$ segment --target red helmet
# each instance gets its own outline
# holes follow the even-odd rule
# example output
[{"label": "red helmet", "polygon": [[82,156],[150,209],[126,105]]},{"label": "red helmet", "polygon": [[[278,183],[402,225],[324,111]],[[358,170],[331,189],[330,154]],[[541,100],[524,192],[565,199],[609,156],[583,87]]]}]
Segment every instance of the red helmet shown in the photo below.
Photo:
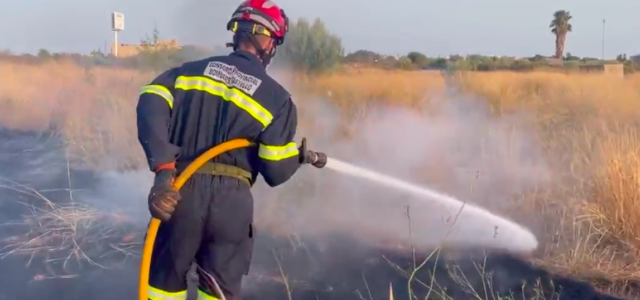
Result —
[{"label": "red helmet", "polygon": [[243,31],[251,33],[264,35],[272,37],[276,40],[276,44],[280,45],[284,42],[285,36],[288,30],[288,19],[284,11],[276,5],[273,1],[267,0],[246,0],[236,9],[227,25],[227,29],[234,32]]}]

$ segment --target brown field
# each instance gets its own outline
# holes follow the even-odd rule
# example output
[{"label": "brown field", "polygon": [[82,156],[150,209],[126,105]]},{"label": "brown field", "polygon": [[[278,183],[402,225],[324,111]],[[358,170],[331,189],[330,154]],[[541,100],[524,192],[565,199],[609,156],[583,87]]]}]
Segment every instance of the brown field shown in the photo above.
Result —
[{"label": "brown field", "polygon": [[[544,246],[539,255],[540,262],[566,273],[620,280],[640,280],[640,77],[633,76],[622,79],[590,74],[526,73],[498,72],[455,74],[449,83],[480,101],[486,101],[495,117],[523,110],[535,116],[530,124],[542,144],[545,157],[553,163],[556,187],[534,190],[518,197],[518,204],[530,212],[533,208],[541,220],[546,220],[546,236],[541,237]],[[85,163],[96,165],[106,157],[116,155],[122,167],[139,166],[144,161],[136,139],[134,106],[139,88],[153,76],[131,70],[100,68],[84,69],[71,63],[53,62],[38,66],[1,62],[0,67],[0,125],[16,129],[44,130],[52,126],[64,137],[75,155]],[[290,84],[300,106],[303,126],[306,118],[314,118],[305,109],[305,99],[320,97],[342,108],[346,120],[355,120],[366,116],[367,108],[384,105],[418,108],[445,92],[445,80],[439,73],[369,70],[346,70],[339,73],[318,78],[299,77]],[[350,121],[342,121],[347,128]]]}]

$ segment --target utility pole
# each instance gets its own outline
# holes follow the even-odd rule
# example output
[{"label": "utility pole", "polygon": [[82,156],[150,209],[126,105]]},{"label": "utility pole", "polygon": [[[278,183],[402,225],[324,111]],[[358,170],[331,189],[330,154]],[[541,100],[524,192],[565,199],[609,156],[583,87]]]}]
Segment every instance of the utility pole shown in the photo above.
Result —
[{"label": "utility pole", "polygon": [[606,21],[604,18],[602,21],[602,49],[601,58],[604,62],[605,50],[605,25]]}]

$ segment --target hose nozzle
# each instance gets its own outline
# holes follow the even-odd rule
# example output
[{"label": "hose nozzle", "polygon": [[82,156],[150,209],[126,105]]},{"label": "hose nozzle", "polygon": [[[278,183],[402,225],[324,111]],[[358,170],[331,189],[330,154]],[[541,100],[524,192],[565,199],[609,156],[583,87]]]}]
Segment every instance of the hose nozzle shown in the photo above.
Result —
[{"label": "hose nozzle", "polygon": [[315,162],[312,163],[313,166],[317,168],[324,168],[327,163],[327,156],[325,153],[319,152],[315,152],[316,158]]},{"label": "hose nozzle", "polygon": [[322,168],[326,165],[327,161],[327,157],[325,153],[312,151],[307,149],[306,137],[301,140],[301,145],[299,149],[300,155],[300,163],[305,164],[310,164],[317,168]]}]

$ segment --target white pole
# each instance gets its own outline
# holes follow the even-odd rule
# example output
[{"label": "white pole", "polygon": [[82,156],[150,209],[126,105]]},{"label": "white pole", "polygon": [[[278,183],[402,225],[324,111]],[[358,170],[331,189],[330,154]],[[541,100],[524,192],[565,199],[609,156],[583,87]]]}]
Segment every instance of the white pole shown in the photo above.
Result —
[{"label": "white pole", "polygon": [[114,30],[114,56],[117,57],[118,57],[118,50],[119,46],[118,41],[118,31],[116,30]]},{"label": "white pole", "polygon": [[601,58],[604,62],[605,50],[605,25],[606,21],[604,18],[602,21],[602,51],[601,55],[603,56]]}]

